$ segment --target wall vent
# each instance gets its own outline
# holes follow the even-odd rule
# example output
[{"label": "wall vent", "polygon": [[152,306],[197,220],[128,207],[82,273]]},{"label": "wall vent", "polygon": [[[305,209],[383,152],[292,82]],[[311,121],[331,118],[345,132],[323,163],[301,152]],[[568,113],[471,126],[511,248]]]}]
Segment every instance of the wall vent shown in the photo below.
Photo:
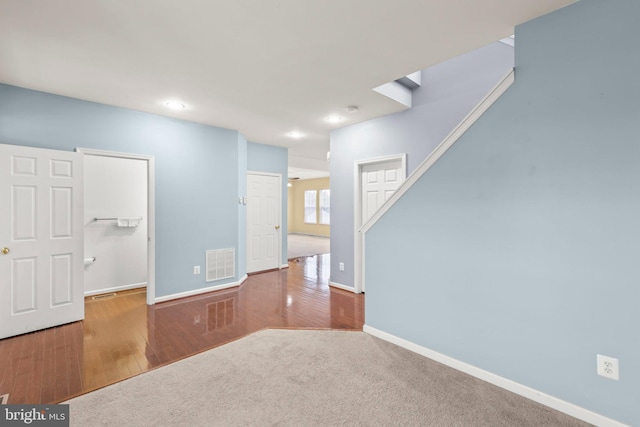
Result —
[{"label": "wall vent", "polygon": [[227,249],[210,250],[206,251],[206,282],[209,282],[227,278],[231,278],[235,276],[235,249],[231,248]]}]

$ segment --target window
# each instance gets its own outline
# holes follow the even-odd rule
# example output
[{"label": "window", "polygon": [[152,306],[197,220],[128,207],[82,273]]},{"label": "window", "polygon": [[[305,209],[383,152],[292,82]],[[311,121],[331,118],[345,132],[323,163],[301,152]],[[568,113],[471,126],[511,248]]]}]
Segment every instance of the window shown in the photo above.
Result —
[{"label": "window", "polygon": [[325,190],[320,190],[319,197],[320,219],[319,223],[321,224],[330,225],[330,189],[323,189]]},{"label": "window", "polygon": [[304,222],[310,224],[317,224],[317,219],[316,204],[317,192],[316,190],[306,190],[304,193]]}]

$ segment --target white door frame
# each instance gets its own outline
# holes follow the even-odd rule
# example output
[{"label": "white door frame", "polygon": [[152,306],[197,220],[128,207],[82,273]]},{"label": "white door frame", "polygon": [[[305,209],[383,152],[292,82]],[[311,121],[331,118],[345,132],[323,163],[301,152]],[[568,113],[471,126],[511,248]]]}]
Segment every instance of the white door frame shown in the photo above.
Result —
[{"label": "white door frame", "polygon": [[92,149],[82,148],[76,148],[75,151],[86,155],[142,160],[147,162],[147,199],[148,203],[147,208],[147,224],[148,228],[147,232],[148,236],[147,253],[147,285],[146,296],[148,305],[155,305],[155,177],[155,172],[154,157],[152,156]]},{"label": "white door frame", "polygon": [[[280,269],[288,267],[288,265],[282,265],[282,243],[283,237],[282,232],[283,228],[282,221],[282,202],[283,198],[282,183],[282,174],[257,171],[247,171],[245,175],[259,175],[277,177],[278,179],[278,186],[280,197],[280,202],[278,206],[278,222],[280,225],[278,232],[279,236],[278,241],[278,268]],[[249,224],[247,218],[246,225],[246,242],[245,261],[245,265],[248,265],[249,243]],[[248,195],[248,188],[245,190]]]},{"label": "white door frame", "polygon": [[354,161],[354,168],[354,292],[359,293],[363,292],[365,280],[364,273],[365,254],[364,253],[364,235],[361,230],[365,224],[362,223],[362,170],[364,166],[392,161],[401,160],[401,181],[406,180],[406,161],[407,155],[405,153]]}]

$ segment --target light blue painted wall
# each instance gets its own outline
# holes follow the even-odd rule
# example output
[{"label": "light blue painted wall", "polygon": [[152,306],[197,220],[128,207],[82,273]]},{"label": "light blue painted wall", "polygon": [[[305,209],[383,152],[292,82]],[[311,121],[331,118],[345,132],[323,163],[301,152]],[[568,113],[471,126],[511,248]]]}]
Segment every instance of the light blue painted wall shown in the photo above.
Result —
[{"label": "light blue painted wall", "polygon": [[[205,250],[232,247],[238,249],[238,256],[244,257],[240,229],[241,213],[237,198],[240,193],[239,184],[246,188],[240,177],[246,170],[239,171],[246,163],[246,150],[240,149],[238,132],[130,110],[4,85],[0,85],[0,143],[71,151],[78,147],[152,155],[156,158],[156,296],[159,297],[238,280],[236,279],[205,283],[205,275],[193,276],[193,265],[205,266]],[[242,273],[244,265],[240,261],[237,273]]]},{"label": "light blue painted wall", "polygon": [[247,143],[247,170],[251,171],[272,173],[281,175],[282,179],[282,194],[281,198],[282,202],[282,223],[280,228],[282,237],[281,243],[282,253],[282,265],[287,264],[288,254],[287,236],[288,213],[287,205],[288,201],[287,181],[288,175],[288,148],[272,146],[250,142]]},{"label": "light blue painted wall", "polygon": [[[624,423],[640,426],[640,341],[638,333],[640,322],[640,143],[640,57],[638,53],[640,2],[629,0],[585,0],[516,28],[516,81],[506,94],[430,169],[366,235],[366,324]],[[596,376],[596,357],[598,353],[620,359],[620,381],[615,381]]]},{"label": "light blue painted wall", "polygon": [[[247,273],[246,262],[247,231],[246,212],[246,205],[238,203],[238,250],[236,255],[237,259],[238,272],[238,277],[242,278]],[[242,134],[238,133],[238,174],[237,178],[238,186],[238,199],[246,196],[247,180],[247,157],[248,143],[246,139]]]},{"label": "light blue painted wall", "polygon": [[[422,71],[422,86],[413,92],[414,107],[406,111],[378,118],[333,131],[330,139],[331,161],[330,167],[332,204],[331,209],[331,281],[347,286],[354,285],[354,161],[403,153],[407,153],[408,173],[412,172],[513,66],[513,48],[500,43],[494,43]],[[346,269],[340,272],[337,265],[343,261]]]}]

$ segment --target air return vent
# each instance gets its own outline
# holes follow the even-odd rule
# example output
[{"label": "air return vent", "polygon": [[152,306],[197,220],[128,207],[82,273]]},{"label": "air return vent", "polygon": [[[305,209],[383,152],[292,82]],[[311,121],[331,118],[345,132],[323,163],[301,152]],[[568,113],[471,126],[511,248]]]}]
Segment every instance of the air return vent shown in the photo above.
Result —
[{"label": "air return vent", "polygon": [[229,249],[210,250],[206,251],[206,282],[216,281],[221,279],[230,278],[235,276],[235,249],[231,248]]}]

